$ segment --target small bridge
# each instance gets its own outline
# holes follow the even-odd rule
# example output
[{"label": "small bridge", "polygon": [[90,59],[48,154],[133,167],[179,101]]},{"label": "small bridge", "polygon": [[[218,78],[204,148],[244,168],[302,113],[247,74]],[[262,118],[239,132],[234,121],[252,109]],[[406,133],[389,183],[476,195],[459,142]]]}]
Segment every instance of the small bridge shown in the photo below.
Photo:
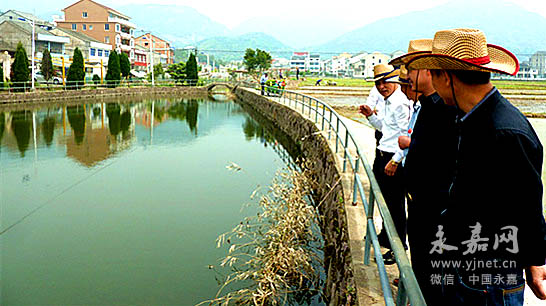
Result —
[{"label": "small bridge", "polygon": [[212,91],[215,87],[221,86],[219,87],[224,87],[230,90],[230,91],[234,90],[237,86],[236,84],[225,82],[216,82],[206,85],[205,87],[208,91]]}]

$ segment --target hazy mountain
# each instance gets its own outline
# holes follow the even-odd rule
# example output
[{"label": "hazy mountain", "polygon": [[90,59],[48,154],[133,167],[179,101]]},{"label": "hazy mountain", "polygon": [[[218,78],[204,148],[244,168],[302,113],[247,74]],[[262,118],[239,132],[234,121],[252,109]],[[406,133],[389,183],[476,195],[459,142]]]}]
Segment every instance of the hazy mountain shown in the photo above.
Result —
[{"label": "hazy mountain", "polygon": [[546,50],[546,36],[543,32],[546,27],[546,18],[536,13],[528,11],[514,4],[500,0],[459,0],[427,10],[410,13],[395,17],[380,20],[343,35],[325,44],[312,48],[314,51],[339,52],[377,51],[390,53],[395,50],[407,50],[408,41],[412,39],[432,37],[436,31],[442,29],[471,27],[483,30],[487,37],[488,43],[501,45],[517,55],[521,60],[538,50]]},{"label": "hazy mountain", "polygon": [[[225,26],[212,20],[208,17],[200,13],[196,10],[188,6],[170,5],[146,4],[132,4],[119,7],[111,7],[132,18],[131,22],[135,23],[139,29],[149,31],[163,38],[172,42],[174,46],[181,47],[192,45],[201,40],[211,37],[229,35],[230,33],[229,29]],[[141,35],[141,31],[134,34]]]},{"label": "hazy mountain", "polygon": [[[215,56],[217,58],[223,60],[238,60],[243,58],[244,52],[247,48],[258,49],[264,50],[270,52],[273,57],[290,57],[292,49],[273,37],[263,33],[250,33],[234,37],[228,37],[224,36],[211,38],[203,40],[197,43],[198,49]],[[211,50],[221,50],[219,51],[209,51]]]},{"label": "hazy mountain", "polygon": [[323,19],[312,17],[307,18],[304,16],[300,18],[294,18],[286,16],[280,16],[276,17],[257,17],[246,20],[233,29],[232,32],[235,36],[253,32],[262,32],[274,37],[285,44],[298,48],[304,48],[311,45],[319,45],[330,41],[354,28],[349,27],[337,22],[325,23]]}]

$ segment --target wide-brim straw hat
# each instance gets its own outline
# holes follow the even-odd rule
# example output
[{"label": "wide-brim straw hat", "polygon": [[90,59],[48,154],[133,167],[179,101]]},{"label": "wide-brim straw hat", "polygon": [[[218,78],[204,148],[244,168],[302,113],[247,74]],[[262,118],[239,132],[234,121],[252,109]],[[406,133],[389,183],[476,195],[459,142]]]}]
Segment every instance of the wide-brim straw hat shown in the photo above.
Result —
[{"label": "wide-brim straw hat", "polygon": [[432,39],[416,39],[409,42],[408,50],[406,54],[400,56],[393,59],[388,63],[391,65],[397,65],[395,66],[405,65],[412,59],[420,55],[432,53]]},{"label": "wide-brim straw hat", "polygon": [[433,42],[431,53],[418,56],[411,59],[407,65],[408,69],[468,70],[498,73],[512,75],[516,75],[519,70],[519,63],[516,57],[512,53],[505,49],[495,45],[487,44],[485,35],[481,30],[473,29],[453,29],[451,30],[444,30],[436,32]]},{"label": "wide-brim straw hat", "polygon": [[374,66],[374,77],[373,81],[385,80],[387,82],[398,82],[398,78],[400,71],[399,69],[395,69],[393,66],[385,64],[379,64]]}]

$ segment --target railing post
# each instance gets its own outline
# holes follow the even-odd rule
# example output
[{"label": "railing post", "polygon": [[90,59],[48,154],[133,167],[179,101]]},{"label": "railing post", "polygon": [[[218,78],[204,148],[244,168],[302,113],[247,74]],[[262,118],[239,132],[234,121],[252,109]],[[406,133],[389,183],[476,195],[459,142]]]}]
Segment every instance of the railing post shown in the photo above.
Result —
[{"label": "railing post", "polygon": [[336,131],[336,148],[335,152],[338,153],[338,149],[339,137],[339,124],[340,120],[338,116],[337,118]]},{"label": "railing post", "polygon": [[321,130],[324,130],[325,118],[325,105],[322,105],[322,111],[323,109],[322,116],[322,126]]},{"label": "railing post", "polygon": [[[364,264],[369,266],[370,262],[370,255],[371,241],[371,237],[369,225],[367,225],[365,243],[364,260]],[[368,205],[367,214],[367,219],[372,219],[373,222],[373,220],[375,197],[374,191],[370,183],[370,192]]]},{"label": "railing post", "polygon": [[346,172],[346,167],[348,155],[347,150],[348,152],[348,132],[347,128],[345,128],[346,132],[345,136],[344,149],[344,157],[343,168],[343,172]]},{"label": "railing post", "polygon": [[354,175],[353,186],[353,198],[352,205],[355,206],[357,205],[357,182],[358,176],[357,174],[359,170],[359,167],[360,157],[357,155],[355,163]]},{"label": "railing post", "polygon": [[403,280],[402,275],[400,275],[399,278],[398,290],[397,297],[397,304],[395,305],[406,305],[407,303],[407,293],[405,284]]},{"label": "railing post", "polygon": [[315,123],[317,123],[318,119],[318,102],[317,100],[313,100],[315,103]]},{"label": "railing post", "polygon": [[332,139],[331,138],[332,122],[332,111],[330,111],[329,125],[328,136],[328,140]]}]

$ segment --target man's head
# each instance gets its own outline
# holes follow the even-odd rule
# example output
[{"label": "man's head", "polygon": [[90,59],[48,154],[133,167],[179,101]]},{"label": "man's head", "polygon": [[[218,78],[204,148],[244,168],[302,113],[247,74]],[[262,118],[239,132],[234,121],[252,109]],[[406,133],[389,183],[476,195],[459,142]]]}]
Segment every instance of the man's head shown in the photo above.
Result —
[{"label": "man's head", "polygon": [[404,64],[400,67],[399,84],[400,82],[401,91],[405,94],[409,101],[410,100],[411,100],[415,102],[417,101],[420,94],[413,90],[412,89],[411,81],[409,77],[409,73]]},{"label": "man's head", "polygon": [[268,77],[268,73],[264,73],[264,76],[267,77]]},{"label": "man's head", "polygon": [[433,93],[434,89],[432,85],[431,75],[429,69],[425,69],[415,70],[409,70],[409,76],[412,90],[426,95],[427,96]]},{"label": "man's head", "polygon": [[448,105],[455,105],[454,92],[460,92],[458,89],[462,87],[485,85],[490,82],[491,73],[482,71],[460,70],[443,70],[435,69],[430,71],[432,84],[436,91]]},{"label": "man's head", "polygon": [[390,65],[380,64],[374,66],[374,77],[375,85],[381,95],[385,98],[389,97],[398,87],[398,80],[399,70]]}]

